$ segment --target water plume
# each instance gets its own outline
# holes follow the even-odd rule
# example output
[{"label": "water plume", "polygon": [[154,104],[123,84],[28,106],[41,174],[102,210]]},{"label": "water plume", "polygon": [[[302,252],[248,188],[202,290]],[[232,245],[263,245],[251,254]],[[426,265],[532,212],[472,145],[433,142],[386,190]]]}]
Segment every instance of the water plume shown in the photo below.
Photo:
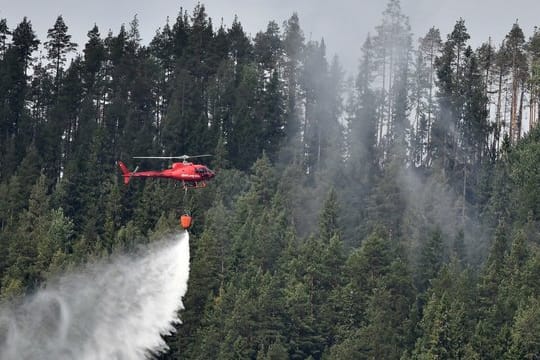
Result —
[{"label": "water plume", "polygon": [[62,359],[101,360],[145,359],[168,348],[161,336],[174,331],[174,324],[179,322],[177,311],[183,306],[181,300],[186,291],[189,272],[189,234],[185,232],[153,244],[136,256],[119,256],[106,263],[93,264],[80,271],[64,275],[51,282],[44,288],[18,305],[0,309],[0,359],[7,360],[17,359],[34,360]]}]

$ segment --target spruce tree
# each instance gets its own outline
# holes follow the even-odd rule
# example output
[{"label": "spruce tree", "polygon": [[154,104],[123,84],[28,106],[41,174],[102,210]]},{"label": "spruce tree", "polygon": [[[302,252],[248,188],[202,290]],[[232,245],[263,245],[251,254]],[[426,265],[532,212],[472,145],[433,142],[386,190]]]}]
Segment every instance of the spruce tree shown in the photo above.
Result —
[{"label": "spruce tree", "polygon": [[319,217],[319,236],[322,241],[328,241],[334,236],[340,236],[340,229],[338,223],[338,215],[339,211],[336,191],[332,188],[328,193],[322,209],[321,213]]},{"label": "spruce tree", "polygon": [[514,358],[529,359],[534,359],[540,357],[540,326],[540,305],[538,297],[532,297],[525,300],[520,307],[517,312],[514,320],[514,324],[511,330],[511,344],[507,354],[506,353],[506,358],[510,359]]}]

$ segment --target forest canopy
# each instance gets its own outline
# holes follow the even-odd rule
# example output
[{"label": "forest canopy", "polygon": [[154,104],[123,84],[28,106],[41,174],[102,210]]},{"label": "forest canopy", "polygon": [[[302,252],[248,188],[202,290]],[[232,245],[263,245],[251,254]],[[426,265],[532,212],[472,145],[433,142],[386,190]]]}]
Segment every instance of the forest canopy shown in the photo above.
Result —
[{"label": "forest canopy", "polygon": [[[97,25],[89,29],[86,44],[74,44],[63,16],[58,16],[44,39],[39,39],[27,17],[17,24],[0,18],[0,302],[16,301],[45,285],[51,277],[98,258],[131,251],[176,228],[180,209],[189,208],[193,213],[191,274],[177,333],[167,338],[170,349],[161,359],[329,359],[536,358],[540,356],[540,161],[540,29],[526,35],[517,22],[509,22],[509,31],[500,45],[487,41],[473,50],[465,21],[459,18],[448,35],[433,26],[415,42],[399,0],[389,0],[378,26],[363,41],[356,75],[346,78],[338,57],[327,58],[325,40],[307,40],[301,28],[301,14],[294,14],[282,24],[273,21],[251,38],[237,17],[230,26],[214,24],[201,3],[190,11],[181,8],[174,20],[167,21],[148,44],[141,44],[137,18],[116,33],[103,34]],[[169,180],[134,179],[125,187],[115,163],[118,159],[142,169],[166,168],[168,162],[134,161],[133,156],[171,156],[184,154],[214,154],[207,164],[218,172],[207,188],[185,194],[179,185]]]}]

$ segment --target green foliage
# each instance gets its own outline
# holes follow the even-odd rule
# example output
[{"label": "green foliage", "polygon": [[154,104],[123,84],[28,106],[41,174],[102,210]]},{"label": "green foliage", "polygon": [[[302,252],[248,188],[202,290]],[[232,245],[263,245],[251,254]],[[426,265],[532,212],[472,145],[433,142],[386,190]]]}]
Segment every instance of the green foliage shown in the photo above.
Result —
[{"label": "green foliage", "polygon": [[334,236],[339,236],[338,216],[339,212],[337,200],[337,195],[334,189],[331,189],[328,195],[319,218],[319,235],[320,239],[324,241],[330,239]]},{"label": "green foliage", "polygon": [[56,82],[60,79],[61,75],[60,71],[61,67],[66,60],[66,54],[76,49],[77,44],[70,41],[72,36],[67,34],[68,28],[64,21],[62,16],[60,14],[57,18],[53,28],[49,29],[47,36],[50,39],[44,44],[48,51],[48,57],[53,62],[56,75]]},{"label": "green foliage", "polygon": [[467,350],[466,346],[471,333],[472,315],[471,301],[474,293],[471,287],[470,274],[466,271],[460,272],[459,267],[455,261],[443,268],[435,280],[428,300],[423,312],[423,317],[419,324],[422,334],[416,342],[412,359],[425,359],[438,358],[451,359],[464,358]]},{"label": "green foliage", "polygon": [[540,340],[539,336],[540,332],[540,303],[538,297],[525,300],[517,311],[514,321],[514,325],[511,331],[511,345],[507,357],[509,359],[513,359],[517,358],[524,359],[534,359],[540,355]]},{"label": "green foliage", "polygon": [[512,191],[511,195],[512,201],[515,201],[516,206],[512,209],[519,218],[524,220],[528,218],[530,212],[536,221],[540,212],[539,202],[537,187],[538,181],[540,181],[540,169],[537,161],[535,161],[540,155],[540,146],[538,142],[540,129],[538,127],[531,132],[530,137],[525,140],[510,153],[510,160],[512,165],[509,176],[509,180],[512,187]]},{"label": "green foliage", "polygon": [[13,44],[19,60],[24,64],[24,73],[26,76],[26,71],[29,66],[32,59],[31,55],[33,51],[35,51],[40,43],[35,34],[30,21],[25,16],[22,21],[14,30],[12,34],[12,44]]},{"label": "green foliage", "polygon": [[[190,277],[177,334],[166,337],[171,349],[162,359],[259,359],[538,358],[539,234],[540,130],[533,116],[538,117],[538,31],[527,41],[516,23],[497,55],[491,44],[472,51],[464,21],[460,18],[444,43],[437,28],[430,29],[414,54],[409,25],[398,0],[389,0],[380,25],[364,43],[357,74],[347,83],[337,58],[328,60],[325,41],[306,40],[296,13],[280,27],[274,21],[251,39],[238,19],[216,30],[203,5],[197,5],[190,15],[182,8],[175,20],[164,25],[147,47],[140,39],[137,19],[102,38],[97,25],[88,32],[88,41],[68,65],[66,58],[76,48],[60,15],[47,35],[45,58],[35,61],[40,42],[26,17],[11,31],[5,18],[0,23],[0,300],[17,301],[62,272],[98,258],[130,251],[178,230],[178,215],[188,210],[193,216]],[[114,163],[135,156],[197,154],[210,153],[217,175],[206,188],[185,193],[174,181],[138,178],[125,187]],[[521,139],[524,106],[530,113],[531,131]],[[168,165],[143,161],[140,168],[152,169]],[[504,113],[497,98],[508,99],[509,113]],[[503,84],[513,84],[506,95]],[[529,101],[518,106],[518,96]],[[490,115],[493,102],[498,109]],[[502,122],[509,117],[513,126]]]},{"label": "green foliage", "polygon": [[256,359],[265,360],[285,360],[289,358],[289,355],[286,348],[285,347],[278,339],[277,341],[271,344],[265,354],[259,358],[259,357]]},{"label": "green foliage", "polygon": [[427,235],[427,239],[423,240],[426,242],[422,246],[420,252],[420,256],[418,261],[417,279],[416,281],[419,292],[425,292],[430,286],[431,281],[435,278],[442,266],[443,262],[443,250],[442,235],[440,229],[436,228],[432,233]]},{"label": "green foliage", "polygon": [[362,356],[369,358],[399,359],[403,350],[407,348],[408,335],[412,329],[410,321],[410,310],[414,302],[414,290],[411,277],[406,265],[399,261],[394,261],[388,273],[381,279],[379,287],[374,288],[368,303],[366,313],[366,324],[360,329],[360,341],[362,348]]}]

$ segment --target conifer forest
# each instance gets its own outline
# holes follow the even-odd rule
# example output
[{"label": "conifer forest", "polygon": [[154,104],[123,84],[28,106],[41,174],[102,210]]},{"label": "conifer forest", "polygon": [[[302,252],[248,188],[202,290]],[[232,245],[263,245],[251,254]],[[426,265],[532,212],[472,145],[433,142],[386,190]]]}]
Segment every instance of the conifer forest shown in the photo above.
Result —
[{"label": "conifer forest", "polygon": [[[390,0],[371,34],[358,34],[362,51],[355,74],[345,73],[337,56],[329,58],[324,40],[308,40],[301,27],[302,14],[293,13],[283,24],[272,20],[254,36],[247,35],[238,17],[228,26],[210,18],[203,3],[172,15],[146,44],[140,40],[138,19],[105,34],[98,24],[88,30],[86,44],[73,43],[66,18],[53,19],[45,38],[38,38],[30,19],[0,19],[0,304],[15,303],[44,287],[50,279],[88,263],[131,252],[179,229],[178,216],[188,209],[192,215],[189,280],[175,333],[163,337],[169,349],[149,356],[164,359],[540,359],[540,29],[523,29],[510,18],[506,37],[499,43],[482,38],[474,48],[464,19],[458,19],[448,35],[434,27],[414,35],[398,0]],[[184,191],[179,181],[133,178],[126,187],[116,161],[123,160],[130,169],[157,170],[169,167],[168,160],[132,159],[136,156],[214,155],[199,160],[217,173],[204,189]],[[0,327],[0,348],[6,331]]]}]

